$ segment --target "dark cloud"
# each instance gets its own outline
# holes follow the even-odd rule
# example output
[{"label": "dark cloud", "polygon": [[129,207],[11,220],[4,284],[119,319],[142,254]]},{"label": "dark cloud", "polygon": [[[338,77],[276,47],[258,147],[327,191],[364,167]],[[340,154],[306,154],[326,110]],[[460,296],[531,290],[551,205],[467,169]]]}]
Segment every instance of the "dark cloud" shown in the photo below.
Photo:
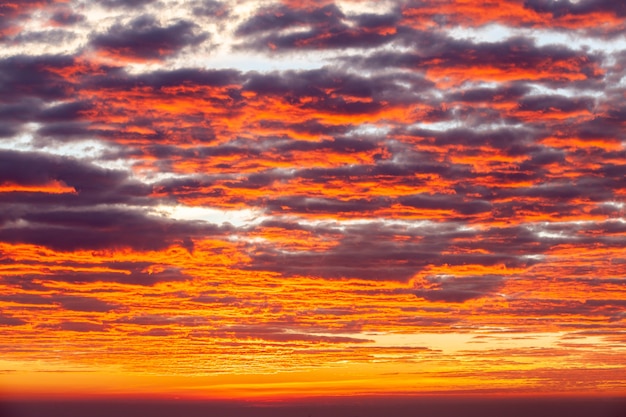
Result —
[{"label": "dark cloud", "polygon": [[462,303],[471,299],[480,298],[493,293],[502,286],[505,278],[501,276],[492,275],[476,276],[466,276],[460,277],[435,275],[433,276],[426,276],[423,280],[426,287],[416,289],[414,293],[417,297],[425,299],[429,301],[455,303]]},{"label": "dark cloud", "polygon": [[[53,237],[55,228],[70,226],[71,218],[76,215],[76,224],[86,225],[91,218],[95,226],[98,221],[106,222],[107,217],[114,225],[116,215],[121,214],[120,221],[128,221],[132,218],[139,218],[144,215],[131,206],[143,206],[157,204],[149,195],[152,188],[139,182],[128,179],[128,173],[121,171],[104,169],[72,158],[51,156],[43,153],[7,151],[0,151],[0,184],[18,187],[16,191],[4,193],[0,203],[7,220],[15,221],[27,218],[42,225],[47,224],[54,229],[49,229],[49,238]],[[99,208],[83,211],[86,206],[129,204],[129,218],[123,215],[124,210],[120,208]],[[51,187],[49,192],[30,192],[18,188],[20,187],[46,187]],[[19,233],[36,234],[30,225]],[[55,193],[56,187],[65,187],[61,193]],[[80,234],[77,229],[75,238],[80,239]],[[10,233],[5,230],[0,233]],[[99,215],[104,216],[99,220]],[[154,221],[159,221],[155,216]]]},{"label": "dark cloud", "polygon": [[[84,80],[84,87],[89,89],[98,90],[126,91],[133,88],[151,88],[154,92],[165,93],[164,89],[167,87],[186,86],[225,86],[242,82],[241,75],[239,71],[231,69],[214,69],[182,68],[173,70],[159,70],[152,72],[148,72],[136,75],[131,75],[121,69],[115,70],[101,74],[94,74],[89,78]],[[179,93],[184,96],[183,92]]]},{"label": "dark cloud", "polygon": [[82,140],[90,138],[95,132],[90,131],[88,122],[54,122],[45,124],[37,130],[38,136],[44,139],[43,143],[51,139],[62,141]]},{"label": "dark cloud", "polygon": [[[192,238],[218,235],[224,233],[223,226],[215,226],[201,222],[177,222],[164,217],[147,214],[142,209],[132,208],[133,204],[155,204],[147,198],[150,188],[127,179],[127,174],[120,171],[102,169],[70,158],[49,156],[44,154],[12,151],[0,151],[0,183],[27,186],[47,185],[54,182],[73,188],[75,192],[58,194],[15,192],[6,194],[0,202],[5,214],[4,224],[0,231],[0,240],[7,242],[35,243],[60,250],[74,250],[80,248],[99,249],[117,247],[131,247],[144,250],[163,248],[176,243],[192,250]],[[131,204],[126,209],[112,204]],[[109,204],[109,207],[94,207],[98,204]],[[77,205],[88,208],[77,209]]]},{"label": "dark cloud", "polygon": [[610,13],[618,17],[626,17],[626,4],[618,1],[606,0],[584,0],[573,2],[566,0],[559,0],[555,1],[545,0],[524,0],[524,7],[542,13],[550,13],[553,17],[558,18],[570,15],[585,15],[600,12]]},{"label": "dark cloud", "polygon": [[98,3],[103,7],[111,9],[120,8],[130,9],[141,8],[146,5],[153,3],[156,0],[100,0]]},{"label": "dark cloud", "polygon": [[520,169],[523,171],[535,171],[546,165],[557,164],[562,164],[566,163],[566,155],[564,151],[543,147],[530,152],[529,155],[529,159],[520,164]]},{"label": "dark cloud", "polygon": [[[324,6],[305,9],[296,9],[285,6],[276,6],[260,10],[257,14],[241,24],[236,31],[236,35],[248,38],[244,44],[248,48],[291,49],[298,48],[321,48],[328,49],[353,47],[358,48],[373,47],[387,43],[396,38],[397,30],[396,24],[399,18],[399,14],[380,15],[370,14],[347,16],[334,4],[329,4]],[[283,31],[292,28],[306,28],[295,33],[284,33]]]},{"label": "dark cloud", "polygon": [[579,123],[563,127],[563,133],[569,137],[576,137],[593,143],[596,139],[601,139],[612,142],[620,142],[626,140],[626,134],[623,128],[623,122],[619,118],[602,116],[597,116],[592,119],[586,120]]},{"label": "dark cloud", "polygon": [[85,20],[85,16],[80,14],[75,13],[70,9],[58,9],[51,17],[52,22],[61,26],[70,26]]},{"label": "dark cloud", "polygon": [[273,271],[285,276],[310,276],[330,279],[351,278],[358,278],[376,280],[406,280],[418,270],[424,267],[436,252],[430,249],[408,244],[398,245],[389,242],[363,243],[356,247],[348,241],[331,251],[320,252],[314,251],[304,251],[288,253],[271,247],[256,247],[247,254],[252,258],[250,266],[242,266],[247,269]]},{"label": "dark cloud", "polygon": [[27,322],[19,318],[1,313],[0,314],[0,326],[20,326],[26,324],[27,324]]},{"label": "dark cloud", "polygon": [[[273,271],[286,276],[296,276],[303,275],[333,279],[342,278],[357,278],[369,280],[407,281],[416,274],[430,266],[462,267],[468,265],[480,265],[488,267],[501,266],[508,268],[526,268],[540,261],[536,257],[558,243],[551,239],[539,237],[538,230],[534,231],[524,227],[490,228],[481,231],[465,227],[463,222],[449,222],[426,223],[412,227],[382,222],[371,221],[358,225],[341,227],[333,223],[313,227],[286,222],[263,222],[260,227],[271,227],[274,232],[281,228],[286,236],[299,231],[310,233],[315,239],[308,248],[286,250],[278,245],[258,243],[246,245],[246,253],[251,259],[251,263],[241,266],[247,269]],[[316,242],[336,242],[332,247],[317,247]],[[472,280],[462,281],[471,287],[475,284]],[[564,243],[572,239],[564,238]],[[569,234],[561,230],[564,236]]]},{"label": "dark cloud", "polygon": [[573,98],[557,95],[539,95],[535,96],[525,97],[519,101],[519,109],[523,111],[550,112],[558,111],[559,112],[570,113],[580,111],[592,111],[594,106],[594,99],[587,97],[577,97]]},{"label": "dark cloud", "polygon": [[277,214],[282,212],[309,213],[344,214],[354,213],[353,214],[371,212],[389,205],[389,200],[385,198],[360,199],[356,198],[348,200],[343,200],[327,198],[320,198],[301,196],[285,196],[271,199],[266,199],[263,204],[268,210]]},{"label": "dark cloud", "polygon": [[607,310],[611,313],[617,313],[617,316],[626,318],[624,314],[626,307],[626,300],[620,299],[592,299],[585,301],[585,305],[591,308],[596,309]]},{"label": "dark cloud", "polygon": [[35,118],[39,111],[41,104],[39,100],[32,98],[24,98],[23,100],[5,104],[0,104],[0,120],[1,124],[0,131],[0,137],[11,137],[19,132],[24,124]]},{"label": "dark cloud", "polygon": [[[490,68],[498,70],[510,80],[517,82],[530,80],[554,87],[571,86],[574,80],[587,81],[601,80],[603,75],[600,69],[602,58],[600,54],[570,49],[566,47],[553,45],[538,46],[530,39],[519,37],[496,42],[486,42],[478,43],[468,40],[459,40],[432,33],[416,31],[406,35],[406,40],[413,48],[414,52],[391,52],[383,51],[372,54],[364,58],[359,56],[343,59],[347,62],[366,68],[403,68],[420,71],[439,71],[443,74],[456,72],[462,69],[464,79],[472,79],[473,69]],[[477,69],[475,77],[479,79],[485,77]]]},{"label": "dark cloud", "polygon": [[99,312],[99,313],[112,311],[120,306],[117,304],[109,303],[94,297],[72,295],[56,294],[47,295],[35,293],[33,294],[20,293],[0,296],[0,300],[7,302],[22,304],[33,305],[51,306],[55,305],[65,310],[84,312]]},{"label": "dark cloud", "polygon": [[45,296],[40,294],[19,293],[15,294],[5,295],[0,296],[0,300],[7,302],[20,304],[49,306],[53,305],[54,301],[51,297]]},{"label": "dark cloud", "polygon": [[346,228],[330,225],[324,227],[310,228],[293,224],[270,223],[271,226],[284,228],[286,233],[290,230],[304,230],[314,233],[318,238],[335,240],[338,244],[325,250],[316,250],[314,244],[310,250],[294,251],[284,251],[277,247],[262,244],[250,245],[247,252],[251,259],[251,264],[242,266],[247,269],[275,271],[287,276],[302,275],[336,279],[348,277],[375,280],[387,280],[406,281],[417,272],[433,262],[439,262],[441,251],[449,245],[449,239],[457,235],[444,227],[429,229],[404,229],[398,226],[386,226],[382,223],[372,222],[364,225]]},{"label": "dark cloud", "polygon": [[464,215],[470,215],[487,212],[491,211],[491,204],[488,202],[475,199],[471,200],[464,200],[452,195],[413,195],[409,196],[403,197],[399,200],[400,204],[417,208],[421,208],[435,210],[452,210]]},{"label": "dark cloud", "polygon": [[[248,73],[243,86],[243,92],[249,91],[261,95],[279,96],[289,104],[304,109],[330,113],[352,115],[372,113],[390,105],[394,106],[422,101],[410,88],[425,89],[433,85],[419,76],[403,75],[398,77],[385,75],[368,77],[346,72],[324,68],[315,70],[301,71],[290,71],[266,73]],[[409,88],[403,86],[398,83],[406,83]]]},{"label": "dark cloud", "polygon": [[65,321],[56,326],[52,327],[53,329],[65,331],[80,332],[102,332],[108,330],[103,324],[83,321]]},{"label": "dark cloud", "polygon": [[450,99],[468,103],[476,103],[483,102],[488,103],[509,102],[516,101],[531,91],[530,87],[527,85],[519,83],[512,83],[510,84],[506,84],[493,88],[482,87],[468,88],[448,95]]},{"label": "dark cloud", "polygon": [[94,194],[105,194],[118,189],[126,179],[127,174],[120,171],[103,169],[90,164],[66,157],[56,157],[43,153],[0,150],[0,182],[20,185],[45,185],[53,181],[59,181],[75,189],[77,193]]},{"label": "dark cloud", "polygon": [[[143,262],[131,263],[121,263],[112,261],[105,264],[106,266],[117,270],[120,272],[93,272],[88,270],[79,272],[69,271],[56,271],[45,276],[47,280],[58,282],[73,283],[91,283],[104,282],[117,283],[127,285],[152,286],[159,283],[165,282],[188,281],[193,279],[194,277],[184,273],[178,268],[172,267],[164,268],[158,271],[151,271],[147,268],[152,264]],[[20,276],[20,284],[38,279],[39,274],[24,274]],[[190,250],[194,250],[192,241],[183,241],[180,243]],[[82,264],[68,265],[69,269],[73,266],[85,268],[88,267],[97,267],[96,265]]]},{"label": "dark cloud", "polygon": [[478,131],[464,127],[462,128],[454,128],[447,130],[438,130],[416,129],[409,131],[412,135],[425,138],[433,141],[433,143],[439,146],[460,145],[474,147],[484,146],[487,145],[494,149],[508,150],[513,153],[526,153],[529,149],[525,146],[534,143],[538,136],[537,132],[527,127],[523,128],[503,128]]},{"label": "dark cloud", "polygon": [[140,316],[123,317],[115,321],[116,323],[131,324],[141,326],[172,326],[197,327],[206,325],[208,322],[207,318],[202,316],[178,315],[173,316],[155,315],[142,315]]},{"label": "dark cloud", "polygon": [[48,211],[35,211],[19,216],[26,224],[14,225],[5,225],[0,231],[0,241],[12,243],[28,243],[45,246],[62,251],[71,251],[79,249],[95,249],[132,248],[138,250],[159,250],[175,244],[192,248],[192,237],[206,237],[224,234],[223,228],[200,222],[177,222],[163,217],[147,215],[141,211],[129,209],[123,210],[113,208],[106,210],[101,209],[77,210],[68,209]]},{"label": "dark cloud", "polygon": [[[65,140],[72,139],[91,139],[99,133],[91,130],[87,119],[88,113],[95,107],[90,98],[80,98],[84,91],[82,83],[90,72],[99,68],[101,74],[113,72],[112,68],[89,64],[78,58],[67,55],[19,55],[0,59],[0,118],[4,123],[0,123],[0,136],[9,137],[25,132],[29,137],[32,129],[25,125],[29,122],[37,122],[38,137],[46,138],[37,145],[47,145],[49,138]],[[54,42],[56,38],[46,31],[40,33],[45,42]],[[39,32],[25,32],[17,37],[35,35]],[[57,32],[63,37],[67,32]],[[33,38],[22,41],[37,40]],[[62,43],[63,39],[57,39]]]},{"label": "dark cloud", "polygon": [[93,297],[77,296],[58,296],[53,299],[59,303],[63,309],[74,311],[87,312],[109,312],[119,307],[118,305],[106,302]]},{"label": "dark cloud", "polygon": [[152,15],[144,15],[134,19],[126,25],[115,24],[105,33],[94,36],[89,43],[95,49],[122,59],[155,60],[164,59],[177,53],[185,47],[197,45],[204,41],[208,38],[208,34],[199,31],[197,25],[191,22],[182,20],[165,27],[161,26]]},{"label": "dark cloud", "polygon": [[[348,124],[341,124],[337,125],[324,123],[318,119],[310,119],[303,122],[291,123],[287,120],[260,120],[257,126],[263,129],[274,129],[278,130],[282,129],[299,133],[305,133],[316,137],[333,136],[340,136],[346,133],[352,126]],[[315,142],[308,142],[304,143],[300,143],[300,145],[309,146],[315,146]],[[291,146],[291,141],[285,141],[285,146]]]},{"label": "dark cloud", "polygon": [[302,9],[292,9],[287,6],[279,6],[261,10],[255,15],[240,25],[237,30],[237,35],[253,35],[262,32],[285,29],[296,25],[307,24],[319,24],[327,26],[337,25],[341,24],[341,20],[346,17],[335,4],[330,4],[320,8],[314,8],[310,10]]},{"label": "dark cloud", "polygon": [[202,16],[216,18],[225,18],[229,16],[230,10],[226,3],[220,1],[212,0],[199,0],[194,3],[193,11],[195,16]]},{"label": "dark cloud", "polygon": [[95,105],[89,101],[71,101],[66,103],[57,104],[47,108],[39,113],[38,118],[40,121],[48,123],[53,122],[64,122],[80,120],[84,118],[84,114],[95,107]]},{"label": "dark cloud", "polygon": [[60,72],[73,68],[76,60],[71,56],[55,55],[45,55],[35,56],[19,55],[0,59],[0,102],[12,102],[20,100],[26,97],[34,97],[46,100],[60,100],[72,98],[76,92],[75,86],[61,75]]},{"label": "dark cloud", "polygon": [[12,44],[36,43],[43,44],[53,43],[58,44],[69,43],[77,38],[77,34],[68,30],[62,29],[49,29],[51,30],[33,31],[23,31],[9,38]]},{"label": "dark cloud", "polygon": [[[521,196],[525,197],[545,199],[544,205],[544,209],[557,202],[567,201],[579,198],[584,198],[591,201],[601,202],[612,198],[613,194],[612,190],[608,187],[605,179],[591,178],[582,178],[576,181],[566,182],[544,182],[536,186],[530,187],[522,187],[512,190],[503,190],[499,192],[500,196]],[[564,207],[560,207],[560,212],[564,214],[569,211]]]}]

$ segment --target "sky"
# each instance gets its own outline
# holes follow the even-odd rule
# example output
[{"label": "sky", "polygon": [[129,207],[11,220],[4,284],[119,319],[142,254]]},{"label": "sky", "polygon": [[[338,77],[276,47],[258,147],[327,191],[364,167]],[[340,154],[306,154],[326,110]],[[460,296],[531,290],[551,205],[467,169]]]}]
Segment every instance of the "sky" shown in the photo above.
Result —
[{"label": "sky", "polygon": [[397,398],[420,395],[625,397],[626,391],[626,2],[607,0],[410,0],[404,1],[26,0],[0,2],[0,399],[134,398],[281,401],[306,398]]}]

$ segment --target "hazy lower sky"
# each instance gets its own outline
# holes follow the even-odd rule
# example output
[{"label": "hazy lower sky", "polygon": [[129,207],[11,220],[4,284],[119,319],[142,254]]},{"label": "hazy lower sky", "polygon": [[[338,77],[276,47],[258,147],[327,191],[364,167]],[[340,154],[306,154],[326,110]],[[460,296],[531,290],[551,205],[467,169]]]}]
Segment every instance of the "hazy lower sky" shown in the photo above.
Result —
[{"label": "hazy lower sky", "polygon": [[26,0],[0,3],[0,399],[37,399],[122,397],[279,401],[299,398],[441,394],[557,396],[624,396],[626,387],[626,2],[606,0],[425,0],[403,1]]}]

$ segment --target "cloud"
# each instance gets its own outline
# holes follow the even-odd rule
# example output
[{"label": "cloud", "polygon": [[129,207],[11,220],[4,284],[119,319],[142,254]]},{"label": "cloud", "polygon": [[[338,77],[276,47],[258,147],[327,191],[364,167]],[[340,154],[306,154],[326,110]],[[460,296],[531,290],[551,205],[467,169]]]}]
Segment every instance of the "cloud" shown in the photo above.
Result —
[{"label": "cloud", "polygon": [[340,344],[345,343],[366,343],[372,341],[367,339],[343,336],[330,336],[290,331],[286,329],[269,326],[250,326],[241,325],[226,327],[214,332],[210,332],[205,335],[199,332],[193,333],[193,337],[205,336],[220,337],[232,337],[243,340],[263,340],[269,342],[277,342],[281,343],[290,342],[299,342],[326,343]]},{"label": "cloud", "polygon": [[[44,185],[56,182],[72,189],[77,194],[69,199],[79,202],[82,196],[106,200],[106,195],[116,191],[121,191],[125,189],[130,193],[129,197],[138,192],[137,196],[150,191],[144,187],[131,187],[125,188],[125,181],[128,175],[120,171],[103,169],[90,164],[66,157],[58,157],[36,152],[23,152],[7,150],[0,150],[0,179],[6,184],[29,186]],[[28,202],[29,196],[16,195]],[[120,202],[119,195],[112,196],[114,201]],[[32,166],[38,166],[36,170],[31,169]],[[16,197],[15,203],[20,202]],[[55,197],[51,197],[53,202]]]},{"label": "cloud", "polygon": [[274,9],[267,9],[260,12],[244,23],[236,31],[242,35],[251,35],[260,32],[270,31],[278,29],[284,29],[297,24],[309,23],[316,24],[338,24],[345,16],[335,4],[330,4],[321,8],[315,8],[311,10],[295,10],[285,6],[278,6]]},{"label": "cloud", "polygon": [[[0,204],[5,214],[0,232],[0,240],[7,242],[37,244],[65,251],[89,248],[96,249],[119,247],[130,247],[142,250],[165,248],[174,243],[192,249],[192,237],[223,234],[229,227],[189,221],[174,221],[164,217],[146,213],[143,207],[157,203],[148,199],[150,187],[129,180],[125,172],[104,169],[66,157],[56,157],[33,152],[0,151],[0,177],[4,185],[16,191],[6,192]],[[31,189],[40,190],[34,193]]]},{"label": "cloud", "polygon": [[119,305],[106,302],[93,297],[75,296],[58,296],[53,299],[60,304],[62,308],[72,311],[89,312],[109,312],[117,308]]},{"label": "cloud", "polygon": [[[431,28],[434,23],[439,27],[453,28],[458,27],[482,27],[495,23],[511,28],[532,28],[547,29],[573,33],[577,32],[592,36],[618,35],[623,28],[623,8],[615,3],[608,1],[601,1],[592,0],[571,2],[567,0],[552,1],[546,0],[508,1],[504,7],[494,4],[476,4],[455,0],[444,4],[435,1],[411,0],[404,3],[403,16],[407,25],[419,28]],[[594,18],[603,21],[603,25],[593,24]]]},{"label": "cloud", "polygon": [[20,326],[26,324],[27,322],[19,318],[13,316],[2,314],[0,314],[0,326]]},{"label": "cloud", "polygon": [[469,215],[491,211],[491,205],[489,202],[479,200],[463,201],[448,195],[410,195],[399,200],[401,204],[417,208],[448,210],[452,210],[464,215]]},{"label": "cloud", "polygon": [[550,13],[555,18],[571,15],[587,15],[599,12],[604,12],[612,14],[616,17],[626,17],[626,8],[624,4],[618,3],[608,0],[586,0],[575,2],[571,2],[568,0],[550,1],[542,0],[524,0],[524,7],[542,13]]},{"label": "cloud", "polygon": [[[356,278],[376,280],[395,280],[404,281],[438,258],[442,249],[446,247],[447,238],[437,239],[423,239],[424,235],[430,234],[433,230],[408,230],[396,229],[377,222],[371,222],[360,226],[354,226],[346,229],[331,225],[311,229],[293,224],[282,224],[270,223],[274,227],[285,228],[285,233],[292,234],[299,230],[310,230],[316,236],[322,239],[319,243],[321,248],[316,250],[316,243],[312,241],[309,250],[285,250],[272,244],[273,243],[249,245],[248,254],[251,258],[250,266],[244,268],[275,271],[287,276],[303,275],[335,279],[342,278]],[[322,243],[330,238],[336,243],[327,247]],[[440,229],[440,237],[445,236],[445,229]],[[402,240],[396,239],[397,234],[406,237]]]},{"label": "cloud", "polygon": [[198,27],[193,22],[181,20],[166,27],[161,26],[152,15],[144,15],[135,18],[126,25],[115,24],[105,33],[99,34],[93,37],[90,42],[91,47],[103,54],[112,58],[135,61],[154,60],[160,60],[176,54],[185,47],[198,45],[209,38],[207,33],[197,31]]},{"label": "cloud", "polygon": [[156,0],[102,0],[98,3],[102,6],[106,8],[113,9],[117,8],[130,9],[141,8],[154,2]]},{"label": "cloud", "polygon": [[228,17],[230,13],[230,10],[227,4],[223,2],[214,0],[198,0],[194,2],[193,11],[194,15],[199,16],[204,16],[214,18],[220,18],[222,19]]},{"label": "cloud", "polygon": [[52,1],[32,0],[24,0],[16,3],[4,2],[0,3],[0,42],[4,41],[6,37],[20,31],[20,24],[22,20],[27,18],[31,12],[33,12],[51,2]]},{"label": "cloud", "polygon": [[448,78],[450,83],[458,85],[464,80],[483,80],[492,79],[509,82],[530,81],[552,87],[565,86],[573,82],[589,84],[603,77],[600,69],[601,57],[598,53],[579,51],[555,45],[537,46],[532,39],[518,37],[496,42],[477,42],[461,39],[454,39],[438,34],[415,31],[406,35],[406,42],[412,45],[414,52],[392,52],[384,51],[373,53],[366,57],[360,56],[345,58],[346,62],[367,68],[399,67],[416,71],[424,71],[432,78]]},{"label": "cloud", "polygon": [[134,333],[134,335],[138,336],[159,337],[165,337],[175,335],[177,334],[177,332],[171,329],[163,328],[152,328],[148,330],[143,332]]},{"label": "cloud", "polygon": [[62,251],[71,251],[81,249],[130,248],[138,250],[154,250],[163,249],[175,244],[192,248],[191,237],[222,235],[224,228],[198,222],[179,222],[156,216],[147,215],[138,210],[121,210],[117,209],[101,210],[67,210],[42,211],[24,214],[18,217],[25,223],[17,225],[5,225],[0,231],[0,240],[11,243],[24,243],[40,245]]},{"label": "cloud", "polygon": [[120,306],[117,304],[109,303],[97,298],[84,296],[57,294],[50,294],[52,295],[33,293],[34,294],[22,293],[17,294],[5,295],[0,296],[1,301],[22,304],[47,306],[56,305],[65,310],[83,312],[92,312],[101,313],[113,311]]},{"label": "cloud", "polygon": [[521,111],[530,111],[543,113],[556,111],[566,113],[571,113],[583,111],[589,111],[593,109],[594,101],[591,97],[574,98],[556,95],[534,95],[531,97],[524,97],[519,103],[519,107]]},{"label": "cloud", "polygon": [[200,316],[180,315],[167,316],[159,315],[142,315],[140,316],[124,317],[117,320],[116,323],[131,324],[144,327],[155,326],[172,326],[197,327],[206,325],[209,321],[204,317]]},{"label": "cloud", "polygon": [[413,283],[417,287],[414,293],[417,297],[423,298],[429,301],[452,303],[462,303],[472,299],[479,298],[489,295],[491,295],[503,285],[504,277],[491,275],[479,276],[464,276],[462,277],[429,275]]},{"label": "cloud", "polygon": [[[343,48],[371,48],[387,43],[396,38],[397,31],[396,24],[399,18],[397,14],[380,15],[372,14],[365,14],[353,16],[346,16],[334,3],[318,7],[314,6],[310,8],[293,8],[283,5],[275,6],[260,10],[252,17],[243,23],[237,28],[236,35],[249,38],[242,44],[247,48],[260,48],[272,50],[286,50],[304,48],[326,49]],[[294,33],[288,29],[298,29]]]},{"label": "cloud", "polygon": [[506,83],[495,88],[481,87],[472,87],[453,92],[449,96],[450,99],[466,103],[486,103],[511,102],[517,102],[518,99],[529,93],[531,89],[528,85],[521,83]]},{"label": "cloud", "polygon": [[74,66],[75,60],[72,56],[54,55],[41,55],[37,56],[19,55],[0,59],[0,69],[3,75],[0,79],[0,101],[5,103],[19,100],[25,97],[34,97],[46,100],[59,100],[71,98],[76,92],[73,84],[62,76],[61,72]]},{"label": "cloud", "polygon": [[101,324],[97,323],[81,321],[67,321],[61,323],[57,326],[52,327],[58,330],[76,332],[84,333],[85,332],[102,332],[106,330],[106,327]]},{"label": "cloud", "polygon": [[88,101],[71,101],[51,106],[41,111],[37,119],[43,122],[52,123],[76,121],[83,119],[86,113],[94,109],[94,104]]},{"label": "cloud", "polygon": [[[63,272],[63,268],[59,268],[60,270],[46,274],[46,279],[57,282],[62,282],[74,284],[89,283],[117,283],[127,285],[153,286],[162,282],[191,281],[194,277],[184,273],[178,268],[172,267],[157,271],[150,271],[151,262],[122,263],[111,261],[103,267],[107,267],[118,271],[102,272],[98,268],[91,265],[78,264],[74,266],[84,269],[81,271],[72,271],[72,265],[66,265],[67,270]],[[29,280],[36,280],[40,273],[29,274],[20,275],[22,279]],[[181,242],[182,245],[192,244],[192,242]],[[89,270],[90,266],[94,268],[94,272]]]},{"label": "cloud", "polygon": [[85,20],[85,16],[81,14],[75,13],[70,9],[58,9],[51,17],[51,22],[57,25],[62,26],[67,26],[76,24]]},{"label": "cloud", "polygon": [[15,44],[23,44],[21,45],[29,44],[33,45],[37,44],[41,45],[50,42],[58,44],[65,43],[71,43],[77,39],[77,34],[66,29],[52,29],[46,30],[21,32],[11,37],[10,41]]},{"label": "cloud", "polygon": [[240,72],[233,69],[212,69],[190,68],[181,68],[172,70],[159,70],[132,75],[120,69],[109,72],[91,74],[85,81],[84,87],[90,90],[121,91],[146,87],[152,92],[167,95],[169,91],[185,96],[187,92],[183,87],[179,90],[173,89],[167,87],[204,86],[212,86],[219,87],[228,86],[239,81]]}]

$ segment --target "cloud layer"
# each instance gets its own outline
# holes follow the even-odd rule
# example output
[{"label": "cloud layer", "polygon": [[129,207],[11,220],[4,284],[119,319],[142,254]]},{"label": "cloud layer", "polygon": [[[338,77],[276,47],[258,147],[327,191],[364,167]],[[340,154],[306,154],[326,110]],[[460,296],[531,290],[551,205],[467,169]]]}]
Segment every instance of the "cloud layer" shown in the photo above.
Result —
[{"label": "cloud layer", "polygon": [[[167,375],[265,374],[285,370],[316,373],[344,364],[400,375],[389,385],[404,393],[425,363],[438,364],[427,372],[442,379],[451,365],[460,370],[453,380],[422,387],[427,390],[470,388],[623,392],[624,381],[602,374],[562,389],[558,384],[599,362],[614,375],[623,371],[625,321],[623,288],[626,271],[626,105],[626,11],[619,2],[592,0],[571,1],[508,0],[497,4],[460,1],[347,2],[226,2],[193,0],[72,2],[50,0],[0,4],[0,220],[0,335],[9,342],[0,348],[7,366],[22,369],[23,364],[118,367],[123,371]],[[345,383],[345,391],[378,392],[382,386]],[[446,344],[424,341],[419,334],[445,335],[458,338]],[[516,341],[502,348],[502,334],[515,334]],[[524,338],[538,338],[542,351],[528,345]],[[529,383],[524,372],[545,373]],[[534,369],[524,360],[541,356]],[[502,387],[509,369],[513,383]]]}]

